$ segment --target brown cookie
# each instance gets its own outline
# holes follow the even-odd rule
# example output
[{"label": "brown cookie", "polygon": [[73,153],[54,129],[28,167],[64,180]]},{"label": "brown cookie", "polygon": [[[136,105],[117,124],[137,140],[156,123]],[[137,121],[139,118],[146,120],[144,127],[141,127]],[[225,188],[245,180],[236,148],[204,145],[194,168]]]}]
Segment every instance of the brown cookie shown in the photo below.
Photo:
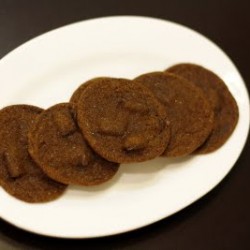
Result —
[{"label": "brown cookie", "polygon": [[72,104],[66,103],[62,104],[58,104],[42,112],[36,121],[29,134],[29,140],[30,146],[29,151],[35,161],[37,162],[47,175],[56,180],[66,184],[84,185],[85,186],[96,185],[107,181],[113,177],[118,170],[119,165],[105,160],[93,152],[91,148],[87,144],[79,130],[75,121],[75,111]]},{"label": "brown cookie", "polygon": [[77,105],[77,111],[78,123],[86,139],[96,152],[106,159],[111,161],[121,163],[138,162],[148,160],[157,157],[163,153],[169,140],[169,132],[167,116],[164,106],[159,102],[152,92],[142,85],[126,79],[108,78],[97,80],[86,88],[79,98]]},{"label": "brown cookie", "polygon": [[205,68],[194,64],[184,63],[175,65],[167,69],[167,72],[173,73],[190,81],[203,90],[214,111],[214,124],[212,133],[202,146],[195,153],[208,153],[213,151],[217,149],[224,144],[229,137],[232,133],[237,123],[239,114],[237,104],[235,100],[228,89],[225,83],[219,77],[209,70]]},{"label": "brown cookie", "polygon": [[183,156],[191,153],[196,149],[204,142],[212,130],[213,122],[213,113],[210,106],[201,90],[186,80],[174,75],[160,72],[154,72],[139,76],[134,80],[143,84],[153,92],[159,100],[165,107],[169,115],[171,134],[170,141],[166,149],[163,154],[165,156],[172,156],[170,157]]},{"label": "brown cookie", "polygon": [[65,190],[66,186],[60,183],[54,181],[47,177],[31,158],[28,152],[28,141],[27,134],[31,126],[42,111],[41,109],[33,106],[23,105],[15,105],[4,108],[0,112],[0,183],[7,192],[17,198],[27,202],[43,202],[52,200],[60,196]]},{"label": "brown cookie", "polygon": [[75,103],[75,105],[78,101],[82,93],[88,85],[94,83],[95,81],[99,81],[100,79],[104,79],[108,77],[96,77],[98,78],[94,78],[90,80],[89,80],[86,82],[82,84],[75,90],[70,99],[71,104],[72,103]]}]

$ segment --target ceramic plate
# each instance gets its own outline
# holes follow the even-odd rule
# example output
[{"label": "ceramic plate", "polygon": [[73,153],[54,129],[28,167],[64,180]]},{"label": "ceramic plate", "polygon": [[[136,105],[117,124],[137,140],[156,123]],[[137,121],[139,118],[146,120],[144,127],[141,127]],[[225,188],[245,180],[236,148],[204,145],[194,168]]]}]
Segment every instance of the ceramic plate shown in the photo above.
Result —
[{"label": "ceramic plate", "polygon": [[189,28],[167,21],[144,17],[122,16],[93,19],[80,22],[57,29],[35,38],[16,49],[0,60],[0,107],[12,104],[18,104],[22,103],[35,105],[46,108],[57,103],[68,101],[74,90],[83,82],[91,78],[99,76],[107,76],[133,78],[146,72],[163,70],[176,63],[183,62],[191,62],[200,64],[214,71],[225,81],[238,103],[240,115],[239,121],[233,134],[224,146],[215,152],[205,155],[188,157],[172,160],[161,158],[138,164],[121,165],[120,171],[112,181],[101,186],[88,188],[70,186],[64,195],[56,201],[42,204],[28,204],[11,197],[0,188],[0,217],[20,228],[43,235],[68,238],[85,238],[112,235],[128,231],[142,227],[167,217],[186,207],[204,195],[218,184],[227,174],[233,166],[240,154],[246,141],[249,125],[249,100],[245,85],[237,69],[224,52],[208,39]]}]

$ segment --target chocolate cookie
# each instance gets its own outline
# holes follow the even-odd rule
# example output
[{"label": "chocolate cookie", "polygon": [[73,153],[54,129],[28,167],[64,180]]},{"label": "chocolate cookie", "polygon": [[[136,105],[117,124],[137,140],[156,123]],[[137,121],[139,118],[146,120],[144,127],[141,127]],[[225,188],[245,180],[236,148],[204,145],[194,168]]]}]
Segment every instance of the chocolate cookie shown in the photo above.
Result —
[{"label": "chocolate cookie", "polygon": [[167,69],[167,72],[173,73],[186,79],[192,82],[197,86],[202,89],[213,109],[214,113],[214,123],[213,130],[211,134],[204,144],[195,152],[199,153],[208,153],[213,151],[217,149],[222,146],[232,133],[237,123],[239,114],[237,104],[235,100],[228,89],[225,83],[219,77],[209,70],[205,68],[194,64],[185,63],[181,64],[178,64]]},{"label": "chocolate cookie", "polygon": [[31,158],[28,152],[28,141],[27,134],[31,126],[42,111],[41,109],[33,106],[23,105],[15,105],[4,108],[0,112],[0,183],[7,192],[17,198],[27,202],[43,202],[52,200],[60,196],[65,190],[66,186],[60,183],[54,181],[47,177]]},{"label": "chocolate cookie", "polygon": [[70,102],[73,103],[77,103],[82,93],[88,85],[95,82],[96,81],[98,81],[102,79],[104,79],[107,77],[96,77],[98,78],[94,78],[82,84],[75,90],[70,99]]},{"label": "chocolate cookie", "polygon": [[152,92],[142,85],[126,79],[107,78],[97,80],[92,84],[86,87],[77,104],[77,111],[78,123],[86,139],[95,151],[107,160],[120,163],[138,162],[151,159],[162,154],[168,144],[170,131],[169,130],[167,116],[164,106],[159,102]]},{"label": "chocolate cookie", "polygon": [[159,72],[154,72],[139,76],[134,80],[143,84],[153,92],[159,100],[165,107],[168,113],[171,126],[171,135],[169,144],[163,154],[165,156],[170,156],[174,157],[179,156],[183,156],[191,153],[203,143],[211,132],[213,124],[213,113],[210,106],[201,90],[191,83],[175,75]]},{"label": "chocolate cookie", "polygon": [[113,177],[118,170],[119,165],[105,160],[93,152],[91,148],[87,144],[79,130],[75,121],[75,111],[72,104],[67,103],[62,104],[58,104],[42,112],[36,121],[29,134],[29,140],[30,146],[29,151],[35,161],[37,162],[47,175],[56,180],[66,184],[84,185],[85,186],[96,185],[107,181]]}]

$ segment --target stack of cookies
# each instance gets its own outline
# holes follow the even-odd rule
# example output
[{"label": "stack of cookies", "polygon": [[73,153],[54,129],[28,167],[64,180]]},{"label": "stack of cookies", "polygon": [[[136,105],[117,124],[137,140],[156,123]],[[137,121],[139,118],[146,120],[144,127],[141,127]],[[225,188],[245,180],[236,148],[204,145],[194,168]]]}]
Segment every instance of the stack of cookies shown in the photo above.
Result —
[{"label": "stack of cookies", "polygon": [[161,156],[166,157],[178,157],[190,154],[199,154],[213,152],[224,144],[233,131],[238,121],[238,108],[236,102],[223,81],[212,72],[198,65],[190,64],[178,64],[162,72],[147,73],[132,80],[119,78],[101,77],[90,80],[80,86],[73,94],[69,102],[55,105],[46,110],[27,105],[16,105],[3,108],[0,112],[0,185],[10,194],[26,202],[43,202],[52,200],[62,195],[68,185],[78,185],[89,186],[101,184],[111,179],[117,172],[121,163],[142,162]]}]

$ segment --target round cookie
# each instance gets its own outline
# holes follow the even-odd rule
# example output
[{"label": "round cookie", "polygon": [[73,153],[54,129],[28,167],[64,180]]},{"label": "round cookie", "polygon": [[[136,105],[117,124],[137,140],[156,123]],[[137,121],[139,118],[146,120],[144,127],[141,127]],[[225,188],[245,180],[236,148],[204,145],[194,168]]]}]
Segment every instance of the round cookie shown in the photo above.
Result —
[{"label": "round cookie", "polygon": [[36,202],[43,202],[52,200],[60,196],[65,190],[66,186],[60,183],[54,181],[47,177],[31,158],[28,152],[28,139],[27,134],[31,126],[42,111],[42,109],[33,106],[23,105],[13,105],[5,108],[0,111],[0,183],[7,192],[13,196],[24,201],[33,203]]},{"label": "round cookie", "polygon": [[212,133],[202,146],[195,153],[208,153],[214,151],[224,144],[229,137],[232,133],[237,123],[239,114],[238,111],[238,107],[236,102],[226,85],[218,76],[209,70],[201,66],[193,64],[187,63],[183,63],[172,66],[168,70],[167,68],[167,72],[173,73],[190,81],[203,90],[214,111],[214,124]]},{"label": "round cookie", "polygon": [[82,185],[87,186],[100,184],[107,181],[113,177],[118,170],[119,165],[105,160],[93,152],[93,151],[87,144],[79,130],[75,121],[75,111],[73,105],[68,103],[64,103],[62,104],[58,104],[42,112],[36,121],[29,134],[29,142],[30,144],[29,151],[33,158],[40,166],[47,175],[56,180],[66,184]]},{"label": "round cookie", "polygon": [[201,90],[186,80],[174,75],[160,72],[154,72],[142,75],[136,78],[135,81],[139,82],[151,90],[159,100],[165,107],[168,113],[171,126],[171,135],[169,144],[163,154],[163,156],[169,156],[174,157],[187,155],[191,153],[201,145],[206,140],[212,129],[213,123],[213,113],[210,106]]},{"label": "round cookie", "polygon": [[157,99],[152,92],[142,85],[126,79],[110,78],[106,78],[97,80],[86,88],[79,98],[77,105],[77,113],[78,123],[86,139],[94,150],[103,157],[108,160],[119,163],[140,162],[154,158],[162,154],[168,143],[170,134],[166,112],[164,107]]},{"label": "round cookie", "polygon": [[100,80],[103,79],[108,78],[106,77],[96,77],[98,78],[94,78],[90,80],[89,80],[86,82],[82,84],[75,90],[70,99],[71,104],[72,103],[75,103],[75,105],[78,101],[82,93],[88,85]]}]

